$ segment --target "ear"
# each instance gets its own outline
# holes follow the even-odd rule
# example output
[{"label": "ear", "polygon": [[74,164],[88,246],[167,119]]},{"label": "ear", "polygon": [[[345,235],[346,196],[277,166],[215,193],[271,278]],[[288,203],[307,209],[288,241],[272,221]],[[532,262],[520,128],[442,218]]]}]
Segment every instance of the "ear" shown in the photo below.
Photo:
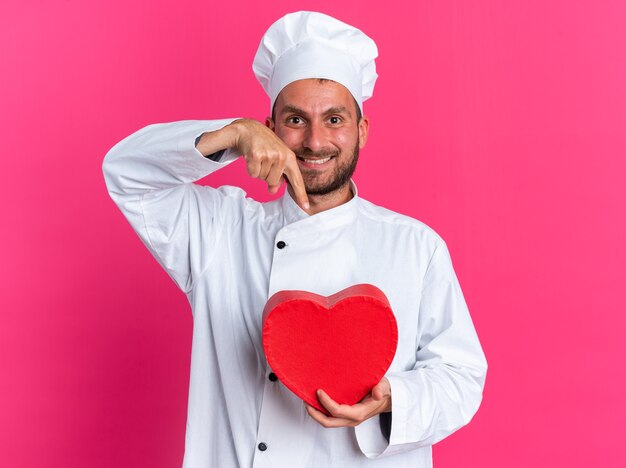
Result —
[{"label": "ear", "polygon": [[359,147],[360,149],[364,147],[367,141],[368,134],[369,130],[369,120],[367,116],[362,116],[361,120],[360,120],[358,125],[359,137]]},{"label": "ear", "polygon": [[265,124],[270,130],[275,131],[275,123],[271,117],[266,117]]}]

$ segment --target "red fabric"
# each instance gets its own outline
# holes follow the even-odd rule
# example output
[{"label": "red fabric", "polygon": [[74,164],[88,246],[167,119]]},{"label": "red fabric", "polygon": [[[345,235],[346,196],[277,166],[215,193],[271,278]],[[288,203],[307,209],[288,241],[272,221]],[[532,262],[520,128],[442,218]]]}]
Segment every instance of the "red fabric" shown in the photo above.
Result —
[{"label": "red fabric", "polygon": [[396,351],[398,337],[397,324],[386,296],[381,290],[371,284],[358,284],[327,297],[304,291],[280,291],[271,297],[264,308],[263,321],[263,345],[269,365],[282,383],[304,401],[327,414],[317,399],[316,390],[322,388],[338,403],[352,405],[362,400],[381,379],[391,364]]}]

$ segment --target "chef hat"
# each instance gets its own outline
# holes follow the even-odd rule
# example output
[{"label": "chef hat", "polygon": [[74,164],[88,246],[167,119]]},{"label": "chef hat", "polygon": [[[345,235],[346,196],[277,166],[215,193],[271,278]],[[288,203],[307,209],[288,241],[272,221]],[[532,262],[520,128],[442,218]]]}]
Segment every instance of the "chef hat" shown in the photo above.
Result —
[{"label": "chef hat", "polygon": [[300,11],[286,15],[270,26],[261,41],[253,62],[253,72],[270,98],[272,110],[279,92],[287,85],[297,80],[309,78],[322,78],[336,81],[348,89],[362,110],[362,102],[371,97],[377,76],[374,59],[379,55],[375,42],[361,31],[330,16],[315,12]]}]

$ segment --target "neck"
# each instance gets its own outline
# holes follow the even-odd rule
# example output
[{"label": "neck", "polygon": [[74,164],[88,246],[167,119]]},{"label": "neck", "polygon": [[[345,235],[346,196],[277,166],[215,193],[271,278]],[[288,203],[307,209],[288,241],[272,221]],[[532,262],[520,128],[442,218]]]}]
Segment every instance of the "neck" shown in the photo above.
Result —
[{"label": "neck", "polygon": [[[308,194],[308,198],[310,207],[306,212],[311,215],[337,207],[351,200],[354,195],[351,190],[350,181],[340,188],[330,193],[322,195],[314,195]],[[287,189],[293,200],[295,200],[295,196],[293,191],[291,185],[287,184]]]}]

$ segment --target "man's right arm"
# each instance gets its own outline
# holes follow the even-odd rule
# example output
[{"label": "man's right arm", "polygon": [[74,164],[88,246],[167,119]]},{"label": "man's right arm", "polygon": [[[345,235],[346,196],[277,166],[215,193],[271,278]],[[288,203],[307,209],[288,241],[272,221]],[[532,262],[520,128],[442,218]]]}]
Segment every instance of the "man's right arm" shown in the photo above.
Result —
[{"label": "man's right arm", "polygon": [[[185,121],[150,125],[125,138],[108,152],[103,163],[103,171],[109,194],[148,249],[183,291],[188,292],[192,289],[195,278],[205,271],[218,244],[225,222],[231,222],[240,214],[245,195],[243,190],[228,186],[215,189],[192,183],[245,155],[249,175],[261,178],[269,183],[279,184],[286,163],[292,156],[291,167],[296,166],[295,156],[273,132],[259,122],[242,119],[211,121]],[[220,151],[224,152],[218,162],[206,157]]]},{"label": "man's right arm", "polygon": [[[195,139],[206,132],[217,132],[231,123],[234,119],[211,121],[184,121],[150,125],[132,134],[114,146],[104,158],[103,173],[109,194],[144,244],[182,291],[189,292],[193,286],[194,274],[204,271],[210,263],[212,254],[219,241],[223,216],[233,216],[235,213],[223,213],[225,204],[221,202],[227,197],[232,201],[228,206],[235,206],[237,198],[242,199],[246,195],[237,193],[234,187],[215,189],[198,185],[194,182],[236,160],[238,156],[236,149],[227,148],[219,163],[206,158],[194,147]],[[203,234],[209,236],[213,242],[212,246],[204,246],[200,238]]]},{"label": "man's right arm", "polygon": [[298,164],[295,155],[275,133],[266,126],[255,120],[249,119],[238,119],[218,131],[206,132],[197,139],[196,148],[200,153],[212,160],[221,160],[219,153],[229,148],[237,148],[239,152],[245,158],[248,173],[251,177],[263,180],[268,184],[268,188],[271,193],[276,193],[282,183],[283,175],[287,177],[290,184],[293,188],[296,200],[305,211],[308,209],[308,199]]}]

